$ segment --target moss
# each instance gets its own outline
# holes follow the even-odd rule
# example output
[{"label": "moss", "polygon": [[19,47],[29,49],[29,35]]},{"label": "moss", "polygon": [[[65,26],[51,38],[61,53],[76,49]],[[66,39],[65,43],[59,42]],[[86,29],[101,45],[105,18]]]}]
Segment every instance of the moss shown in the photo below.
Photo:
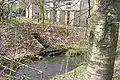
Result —
[{"label": "moss", "polygon": [[11,18],[11,22],[14,23],[28,23],[28,21],[17,18]]},{"label": "moss", "polygon": [[16,24],[17,23],[27,23],[36,24],[42,26],[46,26],[53,23],[51,22],[53,21],[48,20],[44,20],[44,24],[42,20],[38,22],[38,20],[34,18],[28,18],[22,17],[22,19],[16,18],[11,18],[11,22]]},{"label": "moss", "polygon": [[32,45],[36,48],[41,48],[39,49],[44,48],[46,48],[39,42],[38,41],[36,38],[32,43]]},{"label": "moss", "polygon": [[[80,77],[81,74],[81,77],[84,77],[84,73],[86,69],[86,66],[80,66],[76,68],[69,72],[61,75],[58,75],[49,80],[73,80],[73,79],[71,79],[70,77],[73,77],[74,76],[74,77]],[[113,78],[112,80],[120,80],[120,77],[115,77],[115,78]],[[78,80],[78,79],[80,80],[82,80],[82,79],[79,79],[80,78],[76,79],[76,80]],[[75,79],[74,80],[75,80]]]},{"label": "moss", "polygon": [[36,55],[26,55],[28,56],[23,56],[25,57],[15,59],[16,61],[22,63],[26,64],[27,63],[31,63],[42,59],[42,56]]},{"label": "moss", "polygon": [[120,48],[120,40],[118,40],[117,46],[117,50],[119,50]]},{"label": "moss", "polygon": [[84,50],[84,47],[83,49],[79,48],[81,49],[69,49],[70,54],[78,55],[83,53],[87,53],[87,50]]},{"label": "moss", "polygon": [[57,45],[53,47],[55,48],[53,49],[60,50],[66,50],[68,48],[64,45]]},{"label": "moss", "polygon": [[8,78],[4,78],[0,77],[0,80],[11,80]]},{"label": "moss", "polygon": [[80,76],[84,77],[82,76],[84,71],[85,71],[86,67],[87,66],[80,66],[78,67],[75,69],[74,69],[71,71],[67,73],[60,75],[58,75],[54,77],[51,79],[49,80],[73,80],[74,77]]},{"label": "moss", "polygon": [[48,20],[44,20],[44,24],[43,21],[36,22],[33,24],[37,24],[42,26],[46,26],[53,23],[51,22],[53,21]]},{"label": "moss", "polygon": [[68,50],[70,54],[76,54],[74,55],[78,54],[78,55],[82,53],[87,53],[88,51],[88,46],[86,45],[80,45],[82,46],[76,45],[70,45],[61,44],[53,46],[56,48],[54,49],[61,50]]},{"label": "moss", "polygon": [[112,80],[120,80],[120,77],[115,77],[117,78],[113,78]]},{"label": "moss", "polygon": [[82,55],[88,53],[88,46],[82,46],[76,45],[72,45],[70,49],[69,50],[69,54],[72,55]]}]

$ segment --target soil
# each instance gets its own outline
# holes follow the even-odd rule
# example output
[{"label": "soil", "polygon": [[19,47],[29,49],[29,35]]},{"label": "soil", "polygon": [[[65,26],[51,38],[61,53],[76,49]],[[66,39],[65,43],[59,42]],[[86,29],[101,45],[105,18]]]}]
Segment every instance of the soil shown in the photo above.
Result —
[{"label": "soil", "polygon": [[28,55],[35,54],[39,53],[43,48],[44,47],[39,47],[37,42],[34,40],[36,40],[34,36],[31,34],[37,33],[41,39],[42,39],[45,44],[49,45],[49,47],[55,47],[57,45],[71,46],[72,45],[85,45],[87,41],[87,37],[88,38],[86,34],[87,34],[87,29],[82,27],[83,28],[75,27],[67,27],[67,28],[55,26],[41,26],[33,24],[17,24],[5,23],[1,23],[0,26],[0,50],[1,54],[5,55],[9,56],[8,55],[12,58],[18,58],[22,56]]}]

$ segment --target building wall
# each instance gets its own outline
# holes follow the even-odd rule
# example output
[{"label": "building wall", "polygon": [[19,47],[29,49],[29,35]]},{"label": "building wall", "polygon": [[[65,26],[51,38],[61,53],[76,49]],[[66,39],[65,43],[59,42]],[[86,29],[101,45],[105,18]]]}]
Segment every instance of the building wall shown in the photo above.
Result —
[{"label": "building wall", "polygon": [[65,24],[65,11],[62,11],[61,9],[60,13],[59,22],[63,24]]},{"label": "building wall", "polygon": [[[55,9],[60,12],[59,18],[60,19],[56,21],[60,21],[58,22],[62,23],[68,24],[68,11],[70,11],[69,21],[69,25],[70,25],[85,26],[86,24],[86,20],[88,17],[88,8],[89,10],[88,6],[88,2],[87,1],[89,0],[66,0],[68,1],[62,0],[64,1],[60,0],[62,1],[59,3],[57,8]],[[50,10],[53,10],[52,7],[53,9],[53,4],[52,0],[50,1],[52,2],[48,3],[46,4],[50,6],[45,7],[47,8],[45,9],[49,11]],[[52,15],[51,11],[50,12],[51,14],[50,16],[54,16]]]},{"label": "building wall", "polygon": [[38,2],[37,4],[38,0],[25,0],[26,2],[26,8],[25,6],[26,10],[26,17],[29,18],[38,18],[39,12]]},{"label": "building wall", "polygon": [[[54,7],[54,6],[53,1],[54,0],[45,0],[45,7],[44,5],[45,9],[45,18],[48,19],[53,20],[54,15],[53,14],[53,10],[54,12],[53,7],[57,12],[56,17],[56,21],[64,24],[68,24],[68,17],[69,19],[69,25],[85,26],[86,24],[86,20],[88,16],[88,8],[89,10],[88,6],[88,2],[87,1],[89,0],[56,0],[56,3],[54,4],[58,4]],[[38,14],[36,13],[40,13],[39,9],[38,9],[39,7],[38,6],[33,4],[34,3],[38,1],[37,0],[31,1],[32,0],[27,0],[28,2],[28,4],[29,8],[31,9],[27,9],[26,7],[26,16],[29,15],[31,17],[38,18]],[[70,11],[70,16],[68,16],[68,11]],[[31,4],[32,4],[32,9],[29,5]],[[31,11],[28,11],[29,10]]]},{"label": "building wall", "polygon": [[32,17],[34,18],[38,18],[39,16],[39,7],[37,5],[33,4],[33,8],[32,9],[33,12],[32,15],[33,13]]},{"label": "building wall", "polygon": [[80,23],[81,19],[80,15],[80,11],[74,11],[74,21],[73,25],[79,26],[81,26],[79,25],[83,23]]}]

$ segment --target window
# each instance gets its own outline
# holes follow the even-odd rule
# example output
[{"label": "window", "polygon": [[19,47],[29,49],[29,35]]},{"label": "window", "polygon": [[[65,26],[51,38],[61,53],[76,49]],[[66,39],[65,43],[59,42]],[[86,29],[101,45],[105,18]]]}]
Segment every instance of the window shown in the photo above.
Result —
[{"label": "window", "polygon": [[71,9],[71,6],[72,2],[71,1],[67,1],[66,4],[66,9]]},{"label": "window", "polygon": [[66,5],[71,5],[71,2],[67,2]]}]

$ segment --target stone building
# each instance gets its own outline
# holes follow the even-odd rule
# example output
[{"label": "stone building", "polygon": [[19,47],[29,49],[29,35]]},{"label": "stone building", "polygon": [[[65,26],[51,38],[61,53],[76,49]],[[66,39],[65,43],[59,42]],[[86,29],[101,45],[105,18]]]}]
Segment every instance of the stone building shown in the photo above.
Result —
[{"label": "stone building", "polygon": [[[45,17],[51,20],[53,20],[53,18],[56,18],[56,22],[66,24],[80,26],[84,26],[86,25],[86,21],[88,17],[88,11],[89,9],[88,0],[47,0],[45,5],[46,5],[45,7],[47,16]],[[56,12],[56,14],[53,13]]]},{"label": "stone building", "polygon": [[26,16],[28,18],[38,18],[39,14],[39,3],[38,5],[39,0],[25,0],[25,4]]},{"label": "stone building", "polygon": [[[45,19],[54,20],[58,23],[66,24],[70,25],[85,26],[86,24],[86,20],[88,16],[88,10],[89,10],[88,6],[88,2],[87,1],[89,0],[43,0],[45,1],[44,4]],[[41,13],[39,2],[40,4],[40,0],[26,0],[26,17],[29,18],[40,18],[40,11]]]}]

